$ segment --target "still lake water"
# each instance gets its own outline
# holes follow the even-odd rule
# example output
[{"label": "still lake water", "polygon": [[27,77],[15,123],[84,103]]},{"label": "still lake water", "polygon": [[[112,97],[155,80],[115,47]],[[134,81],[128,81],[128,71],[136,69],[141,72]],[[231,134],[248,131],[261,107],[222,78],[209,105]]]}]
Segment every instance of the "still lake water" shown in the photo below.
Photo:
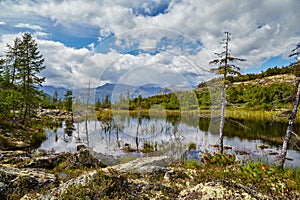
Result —
[{"label": "still lake water", "polygon": [[[218,150],[214,145],[218,143],[218,134],[219,118],[206,118],[191,114],[185,115],[175,115],[169,116],[165,115],[147,116],[140,117],[125,115],[113,115],[113,119],[101,121],[95,120],[73,122],[69,121],[57,122],[56,126],[46,130],[48,139],[41,144],[40,149],[47,150],[54,150],[57,152],[75,152],[78,145],[83,144],[90,146],[93,150],[104,154],[121,156],[130,154],[132,156],[151,156],[149,154],[136,151],[129,153],[123,149],[129,146],[132,149],[137,149],[142,150],[144,147],[144,143],[149,143],[157,150],[155,155],[162,154],[171,156],[176,160],[186,151],[189,143],[195,142],[198,150],[190,152],[187,156],[192,159],[200,159],[203,152],[214,152]],[[286,123],[277,122],[243,120],[237,121],[246,126],[241,126],[235,121],[226,119],[224,131],[224,145],[230,147],[226,152],[240,154],[247,153],[247,155],[237,155],[238,159],[246,159],[250,158],[255,160],[260,159],[271,163],[275,161],[280,152],[282,143],[286,128]],[[300,151],[296,149],[297,145],[293,139],[290,151],[288,151],[286,165],[293,167],[300,167]],[[295,132],[299,132],[299,126],[297,123]]]}]

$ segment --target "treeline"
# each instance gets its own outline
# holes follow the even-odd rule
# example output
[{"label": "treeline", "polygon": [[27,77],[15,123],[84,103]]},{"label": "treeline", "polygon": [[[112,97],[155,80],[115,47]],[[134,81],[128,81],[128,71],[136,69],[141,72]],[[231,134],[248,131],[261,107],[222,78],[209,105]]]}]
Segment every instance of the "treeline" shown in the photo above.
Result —
[{"label": "treeline", "polygon": [[[288,107],[293,101],[295,97],[296,85],[292,85],[284,83],[274,83],[274,84],[263,86],[265,85],[240,85],[233,87],[229,87],[226,92],[227,100],[229,105],[237,105],[247,109],[258,109],[269,110]],[[207,87],[200,90],[196,90],[187,92],[174,93],[163,95],[159,95],[151,97],[145,98],[140,97],[130,100],[129,107],[125,105],[117,108],[124,109],[135,110],[140,108],[143,109],[148,109],[155,104],[159,104],[168,110],[187,110],[196,109],[200,107],[200,109],[211,109],[212,106],[216,106],[219,103],[217,98],[220,94],[219,90],[215,88],[207,88]]]},{"label": "treeline", "polygon": [[[101,103],[100,99],[97,100],[95,104],[95,109],[96,111],[100,111],[102,109],[107,109],[111,108],[111,101],[108,95],[107,94],[102,102]],[[120,100],[121,102],[123,101],[121,100]]]},{"label": "treeline", "polygon": [[[281,108],[286,108],[295,100],[296,85],[293,85],[285,83],[274,83],[269,85],[261,85],[241,84],[228,87],[226,91],[226,97],[229,105],[237,105],[247,109],[258,109],[269,110]],[[142,96],[129,100],[121,96],[120,101],[115,103],[113,106],[119,109],[127,109],[131,110],[142,109],[150,109],[153,105],[158,104],[169,110],[178,110],[185,109],[187,110],[200,108],[201,109],[211,109],[212,106],[217,106],[219,102],[220,91],[216,88],[208,88],[206,82],[200,86],[200,88],[193,91],[171,93],[163,95],[158,95],[146,98],[142,98]],[[233,82],[244,81],[281,74],[287,74],[291,73],[298,75],[299,64],[298,66],[292,66],[279,68],[275,67],[258,74],[248,74],[234,77]]]},{"label": "treeline", "polygon": [[149,109],[154,105],[160,105],[164,108],[168,110],[179,110],[183,109],[184,110],[197,109],[198,107],[198,102],[197,97],[194,91],[187,91],[185,92],[179,92],[153,96],[145,98],[144,98],[140,95],[136,98],[131,99],[125,98],[119,99],[121,100],[117,102],[112,105],[112,106],[117,109],[133,110],[144,109]]},{"label": "treeline", "polygon": [[9,117],[15,122],[17,120],[23,124],[34,117],[41,101],[42,93],[38,88],[46,78],[39,76],[40,72],[45,69],[43,57],[38,50],[37,44],[36,42],[29,33],[24,33],[21,37],[17,37],[14,41],[13,45],[7,45],[7,50],[4,57],[1,58],[0,73],[0,112],[2,116]]},{"label": "treeline", "polygon": [[40,107],[46,109],[62,109],[68,111],[72,111],[73,101],[72,91],[68,90],[63,96],[63,98],[59,96],[57,91],[54,92],[53,96],[50,96],[44,93],[42,94],[41,98],[42,100],[40,104]]},{"label": "treeline", "polygon": [[[300,76],[300,65],[293,65],[289,66],[277,67],[269,68],[265,71],[263,71],[257,74],[252,73],[237,75],[239,76],[227,76],[227,80],[233,83],[234,82],[242,82],[249,81],[262,78],[271,76],[276,75],[289,74],[293,74],[298,77]],[[198,86],[198,88],[206,87],[207,83],[208,82],[201,82]],[[213,80],[212,80],[210,81],[215,81]]]}]

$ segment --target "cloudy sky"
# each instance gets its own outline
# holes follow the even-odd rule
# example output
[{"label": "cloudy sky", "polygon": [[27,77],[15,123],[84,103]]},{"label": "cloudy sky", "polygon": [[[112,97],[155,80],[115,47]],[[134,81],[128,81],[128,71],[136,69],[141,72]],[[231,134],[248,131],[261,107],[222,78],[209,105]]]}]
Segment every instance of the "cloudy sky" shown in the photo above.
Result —
[{"label": "cloudy sky", "polygon": [[209,60],[215,59],[214,53],[222,51],[223,32],[228,30],[232,34],[229,46],[233,56],[247,59],[247,61],[239,64],[243,73],[250,72],[259,72],[269,67],[287,65],[294,61],[288,58],[288,54],[300,41],[300,0],[294,0],[197,0],[101,0],[97,1],[75,0],[8,1],[2,0],[0,4],[0,54],[4,55],[6,44],[11,44],[14,38],[25,32],[29,32],[36,38],[40,52],[44,56],[46,68],[41,75],[46,76],[46,85],[60,86],[69,88],[78,87],[96,86],[108,83],[120,83],[138,86],[153,83],[165,86],[171,85],[192,87],[213,76],[207,70],[212,67],[208,65]]}]

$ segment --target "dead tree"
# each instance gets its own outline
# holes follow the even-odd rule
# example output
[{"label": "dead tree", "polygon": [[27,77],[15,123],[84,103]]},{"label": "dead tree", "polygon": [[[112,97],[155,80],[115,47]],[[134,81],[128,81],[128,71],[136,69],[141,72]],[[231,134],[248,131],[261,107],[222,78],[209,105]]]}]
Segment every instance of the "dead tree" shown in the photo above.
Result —
[{"label": "dead tree", "polygon": [[[293,132],[294,123],[296,116],[299,104],[300,96],[300,80],[298,80],[298,87],[295,101],[291,116],[290,115],[288,126],[286,132],[285,138],[283,142],[281,153],[279,159],[279,163],[282,168],[283,168],[286,159],[287,149],[288,151],[289,142],[291,138],[292,130]],[[292,54],[290,54],[290,57],[300,55],[300,42],[296,47],[296,48],[292,50]],[[296,62],[291,65],[300,65],[298,60]]]}]

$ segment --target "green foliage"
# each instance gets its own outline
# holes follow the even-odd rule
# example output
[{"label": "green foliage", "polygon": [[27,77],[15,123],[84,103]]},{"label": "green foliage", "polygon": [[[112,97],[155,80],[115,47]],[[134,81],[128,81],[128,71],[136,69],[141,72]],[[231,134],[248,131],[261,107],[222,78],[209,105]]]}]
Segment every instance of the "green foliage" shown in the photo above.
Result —
[{"label": "green foliage", "polygon": [[173,92],[172,94],[168,103],[167,103],[165,108],[171,110],[176,110],[180,109],[180,105],[178,100],[175,94]]},{"label": "green foliage", "polygon": [[102,105],[100,100],[99,98],[95,104],[95,109],[96,111],[100,111],[102,107]]},{"label": "green foliage", "polygon": [[107,94],[102,105],[102,108],[106,109],[111,108],[111,103],[110,99],[108,95]]},{"label": "green foliage", "polygon": [[36,42],[29,33],[24,33],[21,38],[15,38],[13,46],[7,44],[6,58],[0,60],[0,97],[1,101],[0,106],[0,112],[7,116],[19,119],[23,124],[26,121],[30,121],[36,115],[36,111],[41,101],[42,92],[37,89],[44,82],[45,78],[38,75],[45,68],[44,64],[44,59],[38,50]]},{"label": "green foliage", "polygon": [[217,153],[211,154],[209,153],[205,153],[207,154],[203,154],[201,160],[202,163],[210,165],[219,165],[223,166],[230,165],[234,163],[236,158],[235,154]]},{"label": "green foliage", "polygon": [[253,161],[249,162],[245,165],[240,165],[240,167],[241,173],[245,176],[242,178],[246,179],[251,182],[263,181],[263,179],[267,177],[268,178],[272,177],[274,175],[275,169],[272,167],[264,164],[258,161],[259,162],[251,162]]},{"label": "green foliage", "polygon": [[200,169],[201,167],[201,163],[198,162],[200,161],[192,160],[188,160],[184,162],[183,165],[185,168],[192,169]]},{"label": "green foliage", "polygon": [[72,91],[68,90],[64,96],[65,96],[64,99],[64,109],[68,111],[72,111],[72,104],[73,106],[72,101],[73,97],[72,96]]},{"label": "green foliage", "polygon": [[143,150],[142,151],[143,153],[147,153],[155,151],[156,149],[157,144],[154,144],[149,141],[145,141],[143,145]]},{"label": "green foliage", "polygon": [[196,150],[196,143],[192,142],[191,141],[188,145],[188,150]]}]

